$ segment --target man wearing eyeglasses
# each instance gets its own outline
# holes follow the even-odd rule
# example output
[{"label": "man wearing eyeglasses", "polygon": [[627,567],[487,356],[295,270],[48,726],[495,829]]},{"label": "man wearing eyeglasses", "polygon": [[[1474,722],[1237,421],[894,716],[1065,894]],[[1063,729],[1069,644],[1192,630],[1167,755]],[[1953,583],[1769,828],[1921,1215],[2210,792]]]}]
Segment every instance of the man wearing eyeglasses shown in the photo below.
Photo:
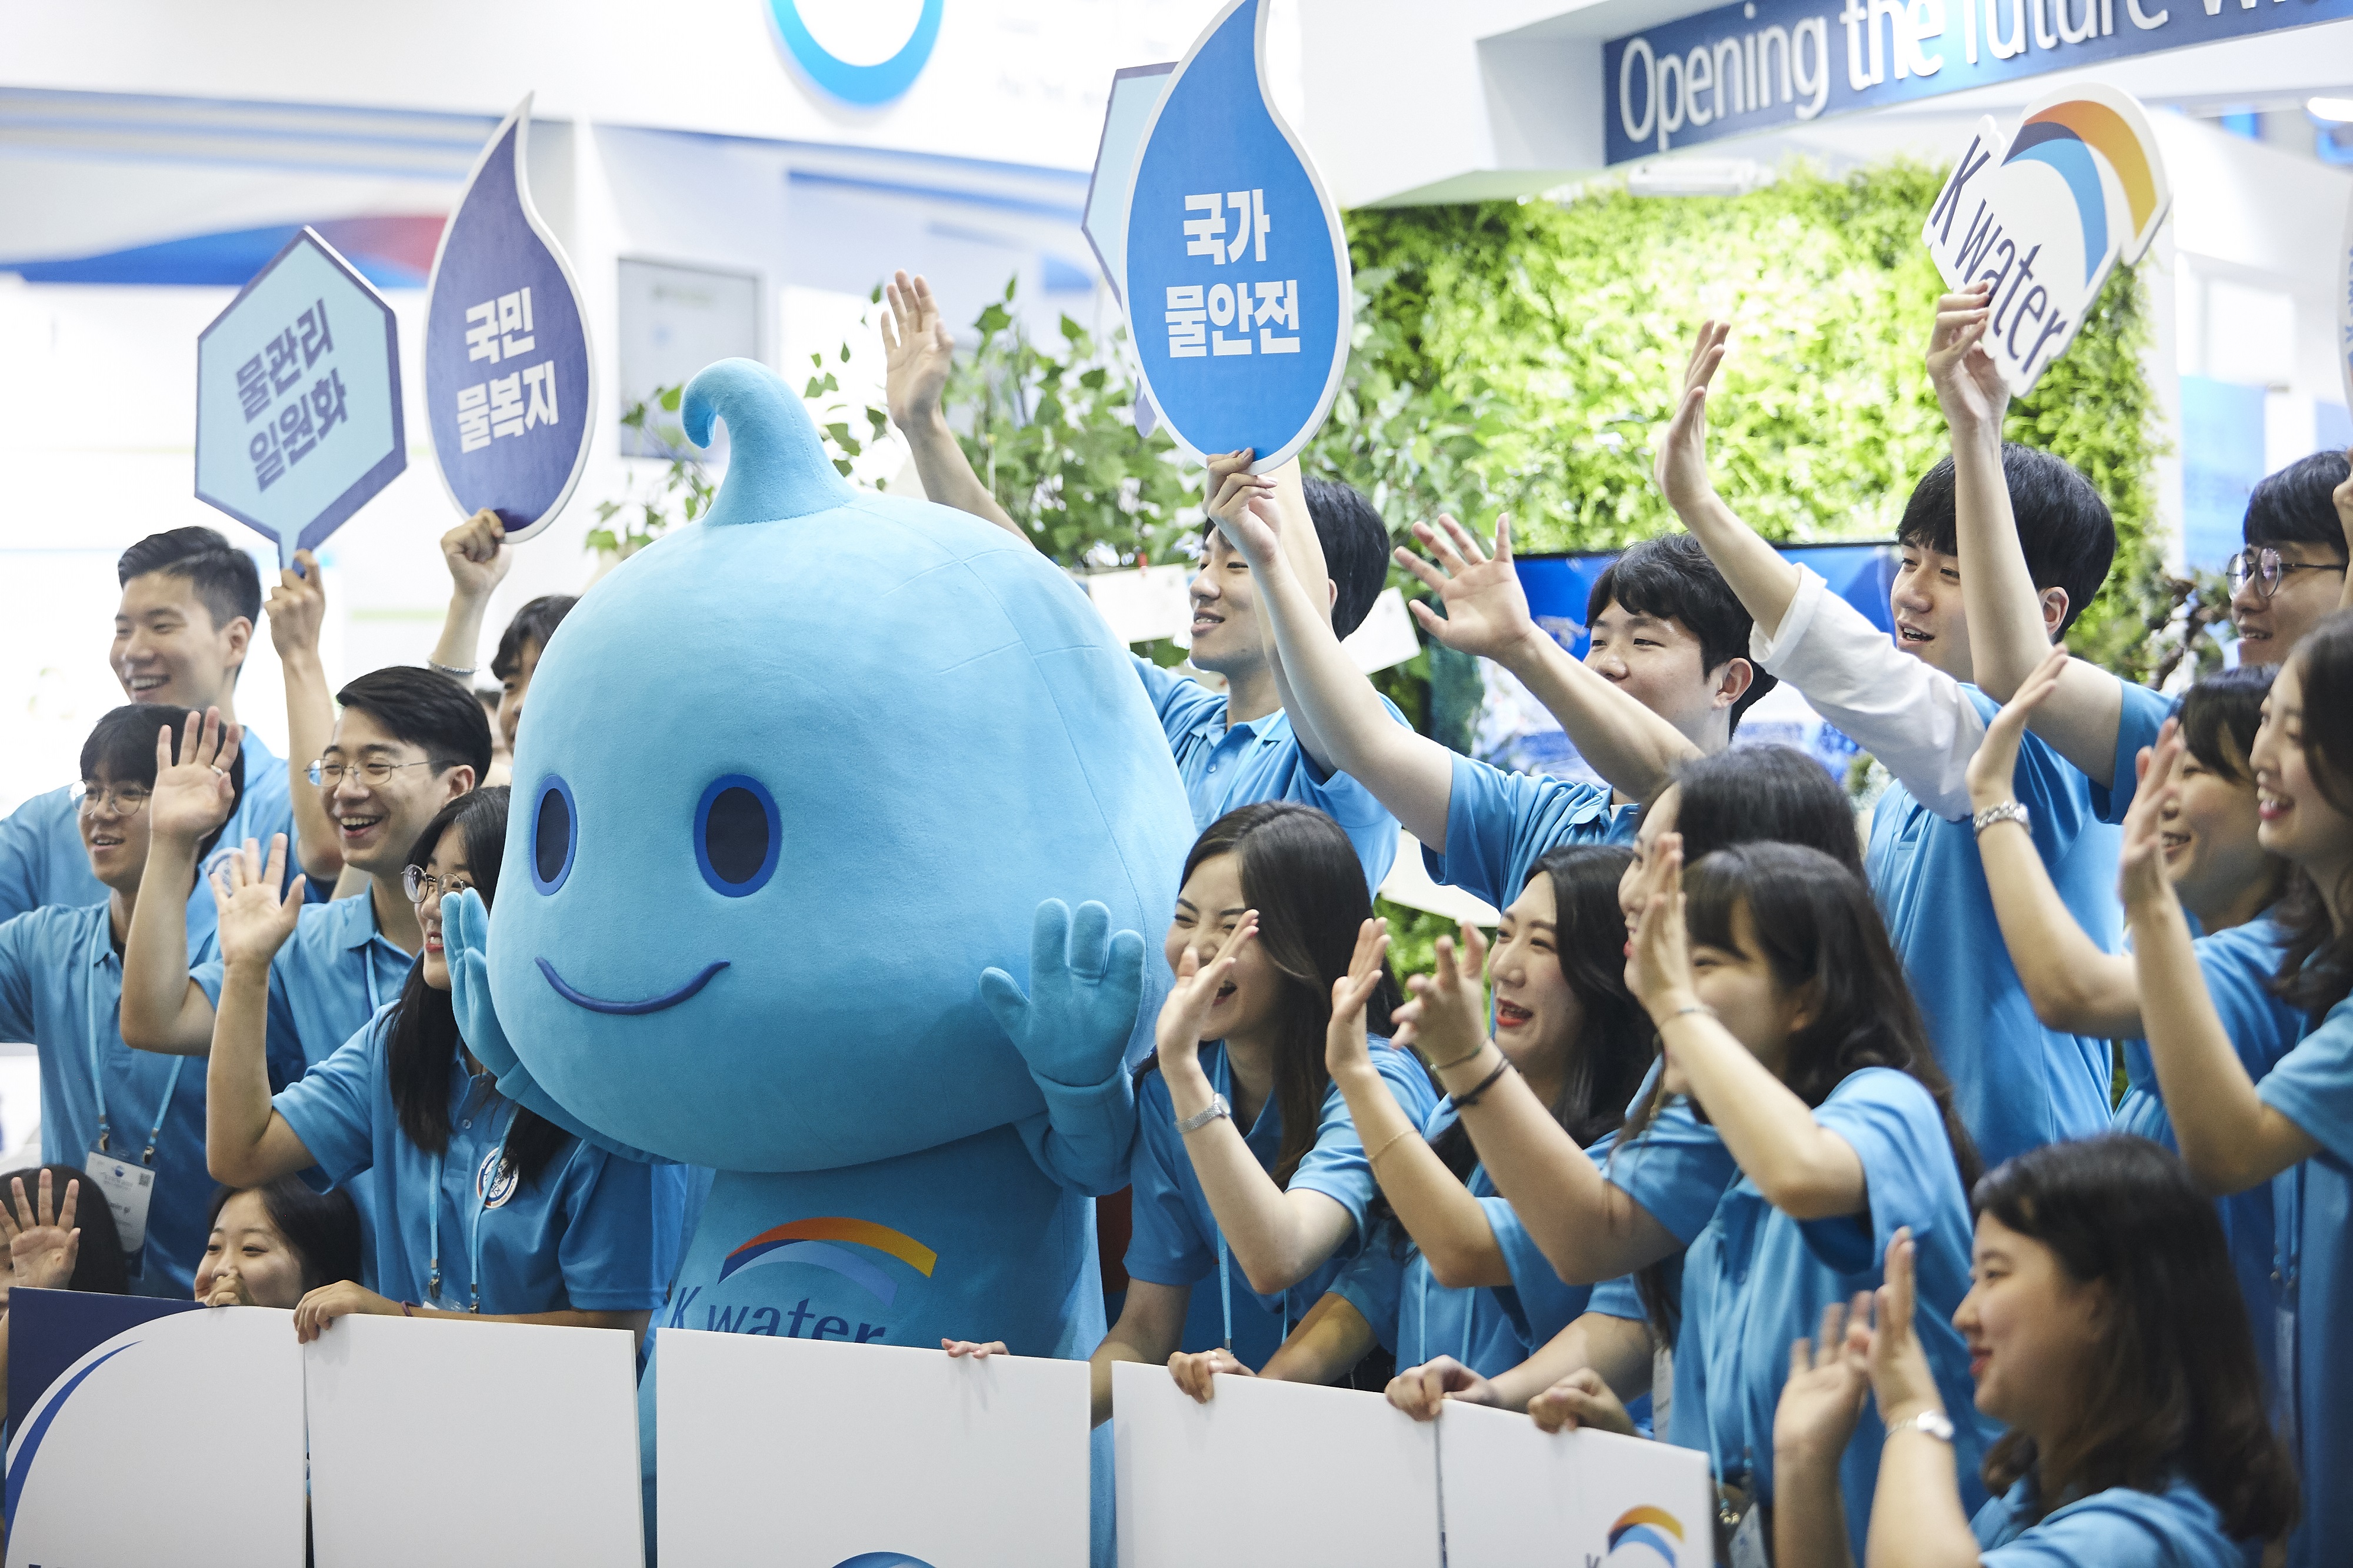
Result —
[{"label": "man wearing eyeglasses", "polygon": [[2353,579],[2348,575],[2348,542],[2353,542],[2353,487],[2346,452],[2330,450],[2312,454],[2262,479],[2251,493],[2243,524],[2244,551],[2232,557],[2225,570],[2232,592],[2231,618],[2239,637],[2239,661],[2248,664],[2281,664],[2304,636],[2334,610],[2353,606]]}]

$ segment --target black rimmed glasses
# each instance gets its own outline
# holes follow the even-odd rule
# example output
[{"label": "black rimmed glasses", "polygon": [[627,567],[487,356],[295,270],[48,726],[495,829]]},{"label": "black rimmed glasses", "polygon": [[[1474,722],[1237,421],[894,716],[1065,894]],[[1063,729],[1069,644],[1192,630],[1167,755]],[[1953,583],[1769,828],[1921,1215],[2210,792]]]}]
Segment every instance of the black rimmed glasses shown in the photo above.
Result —
[{"label": "black rimmed glasses", "polygon": [[2284,561],[2276,550],[2266,547],[2233,554],[2225,564],[2224,572],[2230,589],[2235,595],[2252,583],[2259,598],[2266,601],[2274,595],[2284,574],[2303,570],[2316,570],[2342,574],[2348,569],[2345,563],[2298,563]]}]

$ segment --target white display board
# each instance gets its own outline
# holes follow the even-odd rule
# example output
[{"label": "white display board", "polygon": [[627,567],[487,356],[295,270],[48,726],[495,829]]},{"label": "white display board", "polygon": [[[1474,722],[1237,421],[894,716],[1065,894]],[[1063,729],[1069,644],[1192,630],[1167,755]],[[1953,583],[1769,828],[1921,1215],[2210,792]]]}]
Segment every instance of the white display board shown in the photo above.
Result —
[{"label": "white display board", "polygon": [[[1166,1367],[1123,1363],[1113,1367],[1120,1568],[1300,1568],[1306,1564],[1371,1568],[1438,1568],[1440,1560],[1437,1480],[1437,1423],[1416,1423],[1374,1394],[1238,1377],[1220,1377],[1210,1403],[1200,1405],[1178,1390]],[[1556,1551],[1531,1561],[1576,1562]]]},{"label": "white display board", "polygon": [[1521,1414],[1451,1402],[1437,1423],[1440,1482],[1444,1498],[1446,1568],[1522,1568],[1530,1563],[1604,1563],[1625,1568],[1708,1568],[1713,1557],[1711,1485],[1705,1457],[1694,1450],[1603,1433],[1578,1431],[1547,1434]]},{"label": "white display board", "polygon": [[570,1568],[643,1568],[633,1336],[623,1331],[354,1316],[340,1319],[304,1350],[313,1526],[319,1568],[406,1568],[458,1555],[473,1562],[565,1563]]},{"label": "white display board", "polygon": [[828,1568],[855,1561],[954,1563],[958,1568],[1085,1568],[1089,1552],[1089,1368],[1083,1362],[1011,1356],[953,1360],[937,1351],[666,1328],[660,1335],[657,1390],[659,1557],[671,1563],[759,1563],[765,1568]]},{"label": "white display board", "polygon": [[[206,1568],[300,1568],[304,1560],[303,1363],[289,1310],[236,1308],[176,1311],[107,1336],[64,1367],[29,1410],[18,1412],[7,1458],[13,1517],[5,1559],[8,1568],[86,1564],[129,1568],[168,1564]],[[12,1326],[20,1345],[42,1329],[31,1321],[44,1307],[62,1320],[90,1298],[27,1289],[18,1295]]]}]

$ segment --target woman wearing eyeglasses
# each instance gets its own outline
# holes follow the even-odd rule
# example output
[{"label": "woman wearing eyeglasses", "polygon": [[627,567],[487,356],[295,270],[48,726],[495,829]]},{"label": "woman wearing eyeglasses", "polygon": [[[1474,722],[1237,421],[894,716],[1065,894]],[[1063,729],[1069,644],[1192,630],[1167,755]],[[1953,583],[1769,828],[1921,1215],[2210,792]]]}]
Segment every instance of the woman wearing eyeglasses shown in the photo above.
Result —
[{"label": "woman wearing eyeglasses", "polygon": [[466,795],[438,811],[415,841],[403,879],[423,936],[422,952],[395,1001],[299,1082],[272,1097],[263,1060],[270,960],[294,929],[301,892],[275,893],[286,847],[275,840],[266,868],[251,847],[240,852],[226,879],[216,876],[226,973],[208,1069],[207,1153],[213,1175],[234,1186],[257,1185],[316,1164],[334,1182],[372,1194],[375,1288],[342,1281],[309,1291],[294,1310],[297,1334],[307,1342],[349,1313],[451,1317],[643,1331],[674,1267],[682,1222],[683,1173],[612,1157],[501,1096],[458,1032],[441,938],[444,899],[470,887],[493,904],[507,821],[508,791],[498,787]]},{"label": "woman wearing eyeglasses", "polygon": [[2251,493],[2243,524],[2244,551],[2232,557],[2225,570],[2231,590],[2231,618],[2238,637],[2240,661],[2246,664],[2281,664],[2305,635],[2336,609],[2353,607],[2353,578],[2347,574],[2348,552],[2353,551],[2353,485],[2345,451],[2316,451],[2261,480]]}]

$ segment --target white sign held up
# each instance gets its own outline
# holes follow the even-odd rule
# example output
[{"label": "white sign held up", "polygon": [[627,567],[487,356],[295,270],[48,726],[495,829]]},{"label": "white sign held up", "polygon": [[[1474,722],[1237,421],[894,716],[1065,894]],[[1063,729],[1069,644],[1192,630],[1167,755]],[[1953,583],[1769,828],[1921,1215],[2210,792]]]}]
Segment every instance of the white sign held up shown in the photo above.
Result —
[{"label": "white sign held up", "polygon": [[1602,1563],[1614,1568],[1707,1568],[1714,1557],[1712,1488],[1706,1458],[1695,1450],[1586,1430],[1546,1435],[1524,1415],[1450,1402],[1439,1422],[1440,1484],[1444,1497],[1447,1568],[1517,1568],[1532,1563]]}]

